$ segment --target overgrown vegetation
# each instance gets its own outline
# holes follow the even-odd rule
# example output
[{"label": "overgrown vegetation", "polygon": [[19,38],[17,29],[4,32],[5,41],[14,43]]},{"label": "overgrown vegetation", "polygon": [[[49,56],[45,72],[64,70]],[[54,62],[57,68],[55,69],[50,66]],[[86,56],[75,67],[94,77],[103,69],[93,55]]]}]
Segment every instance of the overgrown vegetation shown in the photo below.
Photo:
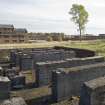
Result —
[{"label": "overgrown vegetation", "polygon": [[97,54],[105,56],[105,40],[96,40],[92,41],[84,41],[80,42],[78,41],[74,42],[74,41],[64,45],[64,46],[68,47],[79,48],[87,49],[95,51],[96,53]]}]

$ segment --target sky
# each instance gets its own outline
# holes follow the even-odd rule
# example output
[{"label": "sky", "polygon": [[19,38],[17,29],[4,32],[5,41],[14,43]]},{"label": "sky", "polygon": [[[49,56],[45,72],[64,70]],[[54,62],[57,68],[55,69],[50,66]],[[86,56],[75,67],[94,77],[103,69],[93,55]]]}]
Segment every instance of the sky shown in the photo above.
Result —
[{"label": "sky", "polygon": [[94,34],[105,33],[105,12],[104,14],[105,6],[105,0],[0,0],[0,24],[12,24],[17,28],[28,28],[26,29],[30,32],[62,32],[69,35],[78,34],[77,30],[75,29],[77,28],[75,24],[70,20],[71,16],[68,13],[70,9],[74,3],[84,5],[89,14],[89,21],[86,26],[86,31],[84,31],[88,34]]}]

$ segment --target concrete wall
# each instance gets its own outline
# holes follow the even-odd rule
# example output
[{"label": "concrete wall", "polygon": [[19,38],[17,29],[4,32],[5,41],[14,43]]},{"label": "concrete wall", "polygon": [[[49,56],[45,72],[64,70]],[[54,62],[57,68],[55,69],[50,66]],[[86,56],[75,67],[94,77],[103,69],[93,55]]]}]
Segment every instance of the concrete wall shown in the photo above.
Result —
[{"label": "concrete wall", "polygon": [[49,51],[47,52],[33,53],[33,55],[32,56],[35,62],[39,62],[52,61],[63,60],[69,58],[74,58],[75,56],[75,52],[73,51],[57,51],[51,52]]},{"label": "concrete wall", "polygon": [[68,59],[76,57],[75,56],[75,52],[73,51],[66,51],[62,50],[48,49],[43,50],[41,49],[36,49],[38,50],[28,51],[29,52],[21,51],[17,52],[15,51],[11,52],[10,57],[11,62],[13,62],[13,66],[17,66],[21,69],[19,70],[31,70],[33,67],[32,68],[33,64],[33,60],[34,62],[38,62],[53,61],[64,60],[68,58]]},{"label": "concrete wall", "polygon": [[10,83],[11,85],[10,81],[7,77],[0,76],[0,100],[2,100],[6,99],[10,97],[10,86],[11,88]]},{"label": "concrete wall", "polygon": [[28,70],[32,70],[33,68],[33,61],[32,57],[26,54],[22,56],[21,55],[20,61],[20,65],[19,66],[20,70],[24,71]]},{"label": "concrete wall", "polygon": [[11,86],[13,89],[17,89],[24,88],[26,83],[25,80],[25,76],[21,75],[17,75],[15,76],[10,78],[11,82]]},{"label": "concrete wall", "polygon": [[48,85],[51,81],[52,72],[51,71],[56,69],[59,68],[65,68],[79,66],[81,65],[92,64],[100,62],[103,62],[104,61],[104,57],[98,56],[94,57],[84,58],[77,58],[64,60],[49,62],[43,62],[35,63],[35,66],[34,66],[36,73],[36,80],[37,86],[39,86]]},{"label": "concrete wall", "polygon": [[96,63],[98,64],[94,64],[82,66],[75,67],[66,69],[67,68],[61,69],[60,69],[57,71],[53,72],[52,78],[56,78],[51,80],[53,80],[52,83],[52,91],[53,97],[55,101],[59,101],[63,100],[67,98],[70,98],[72,96],[78,96],[80,95],[80,91],[81,87],[82,86],[84,82],[91,80],[95,78],[100,77],[105,75],[105,63]]},{"label": "concrete wall", "polygon": [[80,101],[80,105],[105,105],[105,77],[102,77],[92,80],[89,81],[84,83],[81,90]]},{"label": "concrete wall", "polygon": [[69,50],[73,50],[76,54],[76,57],[82,58],[87,57],[91,57],[95,56],[95,52],[91,50],[84,49],[74,48],[65,47],[59,46],[55,46],[54,48],[58,50],[59,49]]}]

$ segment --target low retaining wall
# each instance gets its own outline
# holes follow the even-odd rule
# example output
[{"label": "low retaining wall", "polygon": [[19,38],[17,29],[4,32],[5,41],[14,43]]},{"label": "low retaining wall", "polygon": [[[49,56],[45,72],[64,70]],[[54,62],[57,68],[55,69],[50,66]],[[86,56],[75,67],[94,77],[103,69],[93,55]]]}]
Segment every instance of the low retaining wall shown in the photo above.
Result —
[{"label": "low retaining wall", "polygon": [[81,87],[82,86],[84,82],[94,79],[98,77],[104,76],[105,74],[105,61],[104,63],[100,63],[88,65],[75,67],[71,68],[67,68],[69,69],[65,68],[63,70],[63,68],[53,72],[52,77],[52,94],[54,95],[52,95],[55,101],[59,101],[69,98],[73,96],[78,96],[80,95],[80,91]]},{"label": "low retaining wall", "polygon": [[34,69],[35,67],[36,75],[36,82],[37,86],[40,86],[47,85],[51,82],[52,72],[51,71],[56,69],[59,68],[68,68],[82,65],[93,64],[100,62],[104,62],[104,57],[99,56],[95,56],[95,57],[79,58],[70,59],[57,61],[47,62],[40,62],[36,63]]},{"label": "low retaining wall", "polygon": [[59,49],[69,50],[73,50],[76,54],[76,57],[84,58],[85,57],[91,57],[95,56],[95,52],[91,50],[84,49],[74,48],[63,47],[59,46],[55,46],[54,48],[58,50]]}]

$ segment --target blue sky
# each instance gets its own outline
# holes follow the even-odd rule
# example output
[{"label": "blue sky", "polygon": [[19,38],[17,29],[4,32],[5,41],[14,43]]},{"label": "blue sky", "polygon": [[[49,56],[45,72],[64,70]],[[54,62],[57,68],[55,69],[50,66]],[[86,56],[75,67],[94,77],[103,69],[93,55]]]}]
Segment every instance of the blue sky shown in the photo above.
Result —
[{"label": "blue sky", "polygon": [[20,28],[18,27],[27,28],[29,32],[63,32],[67,34],[77,34],[76,26],[74,24],[70,19],[70,15],[68,13],[73,3],[76,3],[83,4],[88,12],[89,12],[89,21],[87,25],[86,33],[97,34],[101,33],[105,33],[105,12],[104,14],[105,6],[105,0],[0,0],[0,23],[3,24],[14,24],[15,27]]}]

